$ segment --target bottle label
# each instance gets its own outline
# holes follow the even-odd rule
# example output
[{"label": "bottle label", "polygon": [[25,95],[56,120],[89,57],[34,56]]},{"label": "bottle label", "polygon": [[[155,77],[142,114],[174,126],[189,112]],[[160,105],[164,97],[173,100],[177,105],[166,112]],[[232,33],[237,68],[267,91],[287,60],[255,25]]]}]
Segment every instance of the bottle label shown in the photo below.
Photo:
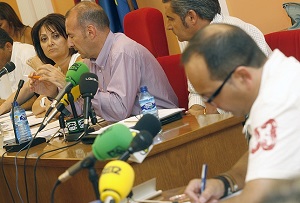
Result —
[{"label": "bottle label", "polygon": [[157,110],[154,98],[152,96],[152,98],[141,100],[140,99],[140,104],[142,112],[145,113],[156,113]]}]

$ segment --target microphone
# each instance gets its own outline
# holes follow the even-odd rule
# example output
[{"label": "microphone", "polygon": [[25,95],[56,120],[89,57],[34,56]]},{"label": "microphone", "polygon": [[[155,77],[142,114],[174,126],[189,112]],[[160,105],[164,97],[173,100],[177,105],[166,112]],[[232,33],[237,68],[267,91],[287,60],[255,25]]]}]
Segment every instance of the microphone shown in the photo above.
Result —
[{"label": "microphone", "polygon": [[64,182],[73,176],[83,168],[85,168],[93,166],[96,160],[105,160],[118,157],[124,153],[128,148],[133,138],[131,133],[129,129],[125,125],[117,123],[108,128],[99,135],[96,138],[92,146],[92,152],[86,157],[72,166],[57,178],[60,182]]},{"label": "microphone", "polygon": [[89,117],[91,118],[91,122],[94,126],[97,122],[97,117],[94,109],[92,105],[89,111]]},{"label": "microphone", "polygon": [[87,65],[82,62],[75,62],[69,69],[66,74],[66,78],[65,79],[67,83],[60,91],[56,97],[51,104],[45,115],[45,118],[47,118],[52,110],[63,97],[66,93],[70,92],[70,91],[74,86],[78,85],[80,77],[83,73],[89,72]]},{"label": "microphone", "polygon": [[96,93],[98,89],[98,76],[93,73],[85,73],[81,75],[79,84],[80,92],[84,101],[83,115],[84,117],[84,132],[86,133],[88,129],[89,125],[89,117],[91,110],[91,100],[94,96]]},{"label": "microphone", "polygon": [[0,78],[4,75],[8,73],[13,71],[15,68],[15,64],[13,62],[10,62],[6,63],[6,64],[0,71]]},{"label": "microphone", "polygon": [[147,149],[153,142],[153,137],[149,132],[145,131],[140,131],[133,139],[127,151],[120,156],[119,159],[119,160],[126,161],[129,159],[130,155],[136,152]]},{"label": "microphone", "polygon": [[114,160],[105,165],[104,169],[102,171],[101,175],[99,179],[99,186],[100,198],[102,202],[106,203],[115,202],[113,203],[118,203],[123,199],[127,197],[131,191],[134,181],[134,171],[132,167],[127,163],[123,161],[118,160]]},{"label": "microphone", "polygon": [[[63,109],[64,111],[64,107],[69,105],[70,103],[68,99],[66,98],[68,97],[66,93],[61,100],[60,103],[62,105],[57,105],[55,109],[49,112],[51,113],[51,114],[44,118],[44,119],[38,130],[38,132],[39,132],[45,128],[48,123],[52,120],[57,113],[62,111]],[[76,85],[73,89],[72,87],[71,94],[73,95],[74,99],[74,101],[77,101],[80,97],[79,85]],[[48,111],[50,109],[49,107]]]},{"label": "microphone", "polygon": [[132,127],[134,133],[136,129],[137,131],[138,132],[144,130],[150,133],[153,137],[154,138],[161,130],[161,123],[159,119],[155,116],[151,114],[146,114],[141,117],[141,118],[136,124],[136,125]]},{"label": "microphone", "polygon": [[[79,99],[81,95],[79,87],[79,85],[77,85],[71,89],[71,94],[72,94],[74,98],[74,102],[75,102]],[[68,99],[68,94],[65,94],[61,100],[60,99],[60,103],[61,103],[65,106],[66,106],[70,105],[70,101]]]}]

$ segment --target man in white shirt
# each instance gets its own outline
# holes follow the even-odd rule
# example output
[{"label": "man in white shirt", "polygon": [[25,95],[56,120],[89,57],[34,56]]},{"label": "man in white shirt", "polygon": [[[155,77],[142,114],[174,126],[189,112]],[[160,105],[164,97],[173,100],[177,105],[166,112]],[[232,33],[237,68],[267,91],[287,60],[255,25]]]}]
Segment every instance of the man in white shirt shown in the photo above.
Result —
[{"label": "man in white shirt", "polygon": [[[225,16],[221,15],[221,8],[218,0],[161,0],[164,4],[165,8],[165,13],[168,20],[167,23],[167,29],[172,31],[178,38],[179,41],[189,41],[196,33],[198,31],[210,24],[220,23],[224,23],[234,25],[239,27],[252,37],[264,53],[268,56],[271,52],[271,50],[265,41],[264,36],[258,28],[237,18],[229,16]],[[195,90],[188,80],[189,98],[189,105],[188,103],[189,110],[188,112],[194,115],[203,114],[203,112],[208,113],[223,113],[222,109],[218,109],[204,102],[203,99]]]},{"label": "man in white shirt", "polygon": [[16,68],[11,72],[5,75],[0,78],[0,85],[1,89],[0,94],[0,105],[14,92],[17,90],[19,81],[22,79],[26,82],[28,79],[27,75],[34,71],[30,66],[25,63],[30,58],[36,55],[34,48],[32,45],[20,43],[21,42],[13,42],[13,39],[9,36],[7,32],[0,28],[0,70],[4,67],[6,63],[11,61],[15,64]]},{"label": "man in white shirt", "polygon": [[247,153],[228,171],[206,181],[206,189],[200,194],[201,179],[194,179],[188,184],[185,193],[191,198],[191,202],[203,203],[210,202],[217,202],[221,198],[242,189],[242,194],[220,202],[229,203],[249,203],[260,202],[263,197],[274,189],[271,187],[300,175],[299,149],[300,143],[299,134],[300,128],[299,124],[300,116],[299,112],[300,106],[300,91],[298,91],[300,84],[300,63],[293,57],[287,57],[277,49],[267,58],[253,39],[244,31],[238,27],[226,24],[211,24],[199,31],[190,41],[182,56],[182,61],[185,67],[186,75],[197,91],[207,102],[239,116],[249,115],[244,127],[244,131],[249,139],[249,148]]}]

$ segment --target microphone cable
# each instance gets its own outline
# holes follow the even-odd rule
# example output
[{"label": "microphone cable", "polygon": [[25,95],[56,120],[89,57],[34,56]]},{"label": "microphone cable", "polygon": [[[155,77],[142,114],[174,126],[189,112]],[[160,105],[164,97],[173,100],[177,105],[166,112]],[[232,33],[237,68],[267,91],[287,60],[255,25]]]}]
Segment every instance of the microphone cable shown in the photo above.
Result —
[{"label": "microphone cable", "polygon": [[[43,153],[38,156],[35,162],[34,169],[34,181],[35,197],[36,201],[34,202],[38,203],[38,194],[37,179],[36,173],[38,162],[42,156],[48,153],[56,151],[63,149],[65,149],[76,145],[81,142],[80,141],[76,142],[72,144],[66,146],[51,150],[43,152]],[[56,185],[55,187],[57,187]]]},{"label": "microphone cable", "polygon": [[1,159],[1,164],[2,172],[6,185],[8,188],[11,198],[13,202],[14,203],[15,203],[14,196],[13,198],[12,192],[7,179],[4,169],[4,163],[3,165],[4,159],[4,155],[8,153],[11,149],[8,150],[2,154]]}]

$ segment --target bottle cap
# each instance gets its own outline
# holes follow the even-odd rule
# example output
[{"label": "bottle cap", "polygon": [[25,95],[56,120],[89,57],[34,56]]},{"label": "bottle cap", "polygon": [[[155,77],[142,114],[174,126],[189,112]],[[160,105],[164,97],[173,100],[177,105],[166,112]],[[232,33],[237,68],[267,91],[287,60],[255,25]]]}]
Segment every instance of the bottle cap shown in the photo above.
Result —
[{"label": "bottle cap", "polygon": [[140,88],[140,92],[144,92],[148,91],[147,86],[141,86]]},{"label": "bottle cap", "polygon": [[14,101],[13,103],[13,107],[19,106],[17,101]]}]

